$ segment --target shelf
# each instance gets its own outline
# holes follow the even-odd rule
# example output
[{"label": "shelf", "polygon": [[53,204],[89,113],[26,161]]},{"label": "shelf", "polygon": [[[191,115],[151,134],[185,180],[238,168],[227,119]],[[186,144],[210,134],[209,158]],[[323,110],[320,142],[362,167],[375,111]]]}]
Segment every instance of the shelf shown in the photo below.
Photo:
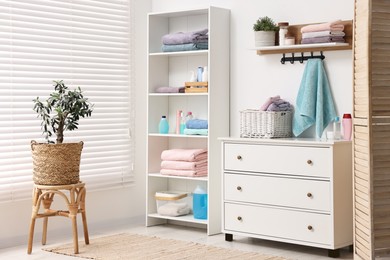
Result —
[{"label": "shelf", "polygon": [[[267,54],[272,54],[295,53],[306,52],[325,51],[348,50],[352,50],[353,20],[347,20],[342,22],[344,25],[344,29],[345,37],[344,35],[345,43],[328,43],[306,44],[301,44],[281,46],[267,46],[255,48],[258,55]],[[288,29],[288,36],[292,36],[295,37],[295,41],[300,44],[302,37],[301,28],[309,24],[299,24],[297,25],[290,25]]]},{"label": "shelf", "polygon": [[176,179],[194,180],[199,181],[208,181],[208,177],[207,176],[203,177],[189,177],[179,176],[167,175],[163,175],[159,173],[149,173],[148,176],[151,177],[163,178]]},{"label": "shelf", "polygon": [[149,133],[149,136],[162,137],[167,137],[184,138],[198,138],[207,139],[208,137],[209,136],[199,135],[193,135],[177,134],[176,134],[171,133],[167,134],[151,133]]},{"label": "shelf", "polygon": [[264,54],[277,54],[288,53],[307,52],[322,51],[333,50],[331,51],[338,50],[347,50],[352,49],[352,45],[348,43],[320,43],[318,44],[301,44],[282,46],[268,46],[256,48],[255,49],[259,55]]},{"label": "shelf", "polygon": [[207,93],[149,93],[149,96],[166,96],[164,97],[169,96],[181,96],[185,97],[186,96],[206,96],[209,94]]},{"label": "shelf", "polygon": [[189,51],[171,52],[162,52],[150,53],[149,56],[197,56],[206,55],[208,54],[208,50],[199,50],[195,51]]},{"label": "shelf", "polygon": [[202,224],[207,224],[207,218],[206,220],[196,219],[192,216],[194,215],[187,215],[175,217],[163,216],[156,213],[152,213],[154,214],[148,214],[148,217],[158,218],[163,219],[179,221],[195,223]]}]

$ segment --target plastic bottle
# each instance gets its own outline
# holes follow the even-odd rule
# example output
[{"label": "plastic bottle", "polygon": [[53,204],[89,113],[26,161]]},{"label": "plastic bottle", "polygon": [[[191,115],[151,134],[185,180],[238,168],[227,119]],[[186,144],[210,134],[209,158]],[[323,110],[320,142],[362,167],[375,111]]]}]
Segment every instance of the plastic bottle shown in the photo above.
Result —
[{"label": "plastic bottle", "polygon": [[193,194],[193,210],[194,218],[197,219],[207,219],[208,204],[207,199],[208,201],[207,196],[208,198],[207,192],[198,185],[194,191]]},{"label": "plastic bottle", "polygon": [[342,121],[343,129],[343,136],[344,140],[351,140],[352,130],[352,118],[351,114],[344,114],[343,117]]},{"label": "plastic bottle", "polygon": [[186,127],[186,123],[185,119],[184,114],[185,113],[181,112],[180,127],[180,134],[184,134],[184,130]]},{"label": "plastic bottle", "polygon": [[177,110],[176,113],[176,127],[175,132],[176,134],[180,134],[180,130],[181,116],[182,110]]},{"label": "plastic bottle", "polygon": [[202,67],[198,67],[197,77],[197,81],[200,82],[202,81],[202,77],[203,69]]},{"label": "plastic bottle", "polygon": [[341,139],[341,126],[340,119],[339,117],[335,117],[333,124],[333,128],[334,138],[336,140]]},{"label": "plastic bottle", "polygon": [[197,80],[197,79],[196,75],[194,71],[190,71],[190,80],[188,81],[192,82],[196,82]]},{"label": "plastic bottle", "polygon": [[278,22],[279,30],[279,45],[281,46],[285,45],[285,41],[286,35],[288,31],[288,29],[289,23],[287,22],[280,22],[279,24]]},{"label": "plastic bottle", "polygon": [[208,80],[208,69],[206,65],[203,69],[202,78],[202,82],[207,82]]},{"label": "plastic bottle", "polygon": [[193,119],[193,116],[191,111],[190,111],[188,112],[187,113],[186,118],[186,122],[187,122],[192,119]]},{"label": "plastic bottle", "polygon": [[163,134],[167,134],[169,131],[169,124],[166,118],[166,116],[162,116],[161,120],[160,121],[158,129],[159,129],[159,133]]}]

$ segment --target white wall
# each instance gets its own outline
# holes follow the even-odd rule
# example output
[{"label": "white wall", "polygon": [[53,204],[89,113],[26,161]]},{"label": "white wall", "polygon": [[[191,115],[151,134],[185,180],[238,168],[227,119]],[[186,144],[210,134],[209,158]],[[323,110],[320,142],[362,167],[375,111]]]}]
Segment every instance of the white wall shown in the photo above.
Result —
[{"label": "white wall", "polygon": [[[230,131],[232,136],[239,136],[239,111],[244,109],[260,107],[267,97],[278,95],[294,104],[305,65],[299,63],[281,65],[280,60],[282,56],[278,54],[257,56],[254,50],[250,50],[253,46],[254,39],[252,27],[256,19],[263,16],[269,16],[276,22],[287,21],[291,24],[300,24],[324,22],[338,19],[347,20],[353,20],[353,0],[330,0],[326,1],[316,0],[309,1],[305,0],[296,0],[292,1],[282,0],[265,1],[251,0],[199,0],[195,1],[181,0],[153,0],[153,12],[167,11],[203,7],[210,5],[231,9],[231,66]],[[325,63],[338,114],[351,113],[352,109],[352,50],[346,51],[335,51],[323,52],[326,57]],[[314,136],[314,132],[310,129],[304,136]]]},{"label": "white wall", "polygon": [[[136,79],[135,96],[135,107],[140,109],[136,111],[135,134],[136,138],[135,149],[135,185],[127,188],[97,192],[88,192],[88,183],[86,202],[88,226],[91,235],[95,234],[114,226],[123,225],[132,225],[136,222],[144,224],[145,204],[145,138],[146,126],[145,114],[146,92],[144,87],[146,84],[146,15],[151,9],[151,0],[135,0],[136,37],[135,48],[135,75]],[[0,248],[3,248],[20,244],[25,244],[27,249],[27,243],[29,226],[31,215],[31,200],[4,204],[0,204]],[[57,239],[64,238],[71,240],[72,237],[70,220],[61,217],[49,218],[48,242],[53,241],[53,237]],[[42,219],[38,219],[36,223],[34,241],[38,242],[41,240],[42,224]],[[79,217],[79,236],[82,240],[82,231],[81,220]],[[37,246],[33,251],[40,250]]]}]

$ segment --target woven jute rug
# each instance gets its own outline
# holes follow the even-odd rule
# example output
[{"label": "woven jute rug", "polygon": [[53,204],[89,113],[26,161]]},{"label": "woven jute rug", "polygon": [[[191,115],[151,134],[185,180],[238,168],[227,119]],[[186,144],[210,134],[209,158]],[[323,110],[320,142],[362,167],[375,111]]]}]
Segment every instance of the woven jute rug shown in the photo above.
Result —
[{"label": "woven jute rug", "polygon": [[245,260],[249,259],[264,260],[286,260],[283,257],[269,256],[253,252],[249,252],[212,246],[191,242],[182,241],[135,234],[120,234],[91,239],[89,245],[85,245],[83,240],[79,242],[79,254],[75,255],[73,252],[74,248],[72,243],[53,247],[47,247],[42,249],[54,253],[90,259],[108,260],[123,259],[135,260],[139,259],[146,260],[152,259],[161,260],[192,259],[203,260],[234,259]]}]

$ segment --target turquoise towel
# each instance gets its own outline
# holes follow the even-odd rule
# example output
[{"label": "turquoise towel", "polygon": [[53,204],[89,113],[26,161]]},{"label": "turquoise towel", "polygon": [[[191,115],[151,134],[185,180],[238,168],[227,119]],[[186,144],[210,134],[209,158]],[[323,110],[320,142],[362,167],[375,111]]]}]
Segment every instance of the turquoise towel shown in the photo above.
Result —
[{"label": "turquoise towel", "polygon": [[293,132],[295,136],[299,136],[307,129],[314,124],[316,125],[316,136],[320,137],[327,126],[336,116],[336,114],[333,100],[329,85],[328,79],[321,59],[309,59],[306,65],[297,97],[295,110],[293,120]]}]

